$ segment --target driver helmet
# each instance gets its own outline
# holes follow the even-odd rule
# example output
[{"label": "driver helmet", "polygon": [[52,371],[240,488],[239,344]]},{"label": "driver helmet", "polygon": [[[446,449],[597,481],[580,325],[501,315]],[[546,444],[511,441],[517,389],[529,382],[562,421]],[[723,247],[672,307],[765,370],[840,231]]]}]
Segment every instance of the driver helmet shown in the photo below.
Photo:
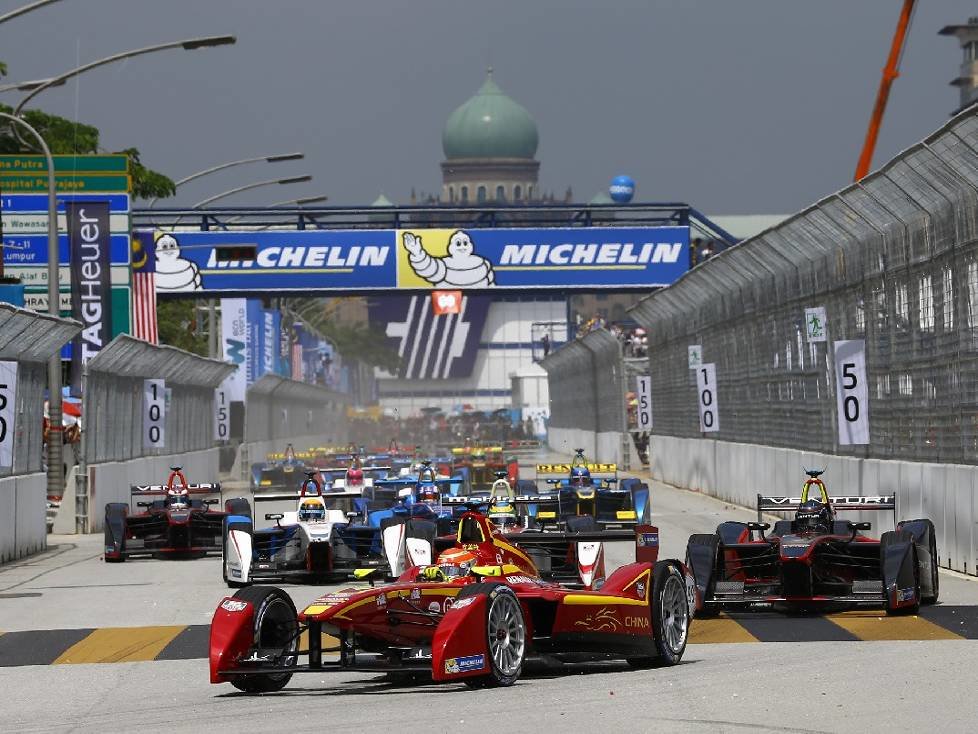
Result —
[{"label": "driver helmet", "polygon": [[309,522],[321,521],[325,519],[325,509],[322,503],[314,501],[304,501],[300,506],[298,514],[298,520]]},{"label": "driver helmet", "polygon": [[175,509],[187,509],[190,505],[189,493],[186,487],[172,487],[167,490],[167,503],[170,508]]},{"label": "driver helmet", "polygon": [[830,507],[814,499],[807,501],[800,506],[796,513],[795,520],[795,532],[830,532],[832,528],[832,516]]},{"label": "driver helmet", "polygon": [[421,502],[436,504],[440,502],[440,492],[437,484],[423,484],[418,486],[418,500]]},{"label": "driver helmet", "polygon": [[346,482],[347,486],[363,486],[364,478],[363,470],[358,468],[352,468],[346,471]]},{"label": "driver helmet", "polygon": [[593,485],[593,482],[589,470],[583,466],[576,466],[571,468],[569,483],[570,487],[589,487]]}]

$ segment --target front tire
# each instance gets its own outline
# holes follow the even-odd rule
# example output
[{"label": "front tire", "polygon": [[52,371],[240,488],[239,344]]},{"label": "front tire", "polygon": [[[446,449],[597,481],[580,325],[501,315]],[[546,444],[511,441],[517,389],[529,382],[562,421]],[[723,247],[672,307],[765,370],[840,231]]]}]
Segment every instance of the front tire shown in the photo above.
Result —
[{"label": "front tire", "polygon": [[653,638],[658,655],[653,657],[627,658],[628,664],[634,668],[644,668],[676,665],[681,661],[687,642],[691,617],[686,590],[685,580],[677,566],[667,561],[657,562],[653,572],[653,584],[650,606]]},{"label": "front tire", "polygon": [[[288,594],[278,588],[263,586],[250,586],[235,593],[234,598],[249,602],[254,606],[254,646],[265,654],[275,654],[274,662],[286,666],[295,666],[299,626],[295,606]],[[291,679],[292,673],[285,672],[272,674],[264,673],[231,678],[230,682],[237,689],[247,693],[267,693],[281,690]]]},{"label": "front tire", "polygon": [[507,585],[480,583],[467,586],[458,597],[482,594],[487,595],[486,616],[486,649],[489,654],[489,674],[481,677],[465,679],[465,684],[471,688],[500,687],[513,685],[520,677],[526,652],[526,626],[521,606],[514,592]]}]

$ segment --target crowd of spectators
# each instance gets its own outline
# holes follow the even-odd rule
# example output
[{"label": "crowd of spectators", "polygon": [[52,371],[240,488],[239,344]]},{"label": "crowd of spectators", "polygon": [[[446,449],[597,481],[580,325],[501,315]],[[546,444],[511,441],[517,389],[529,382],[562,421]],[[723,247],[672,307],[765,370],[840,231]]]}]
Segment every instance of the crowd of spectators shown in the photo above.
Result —
[{"label": "crowd of spectators", "polygon": [[429,449],[435,447],[462,447],[468,439],[473,444],[503,444],[510,441],[536,438],[533,421],[515,419],[509,409],[501,409],[493,412],[469,411],[450,415],[436,409],[423,409],[420,415],[404,417],[397,415],[382,415],[375,419],[370,417],[357,417],[349,419],[350,436],[356,443],[377,448],[385,447],[394,442],[402,449],[419,445]]}]

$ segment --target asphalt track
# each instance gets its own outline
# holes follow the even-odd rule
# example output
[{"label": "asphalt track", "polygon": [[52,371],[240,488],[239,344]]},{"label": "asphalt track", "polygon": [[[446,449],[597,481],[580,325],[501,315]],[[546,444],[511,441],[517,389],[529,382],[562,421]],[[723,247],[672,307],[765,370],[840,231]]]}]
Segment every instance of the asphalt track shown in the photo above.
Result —
[{"label": "asphalt track", "polygon": [[[680,667],[638,672],[615,663],[530,668],[516,687],[472,692],[460,685],[393,686],[376,674],[297,675],[284,693],[257,697],[238,695],[230,685],[209,686],[206,667],[207,623],[225,592],[217,558],[183,561],[134,560],[110,566],[100,561],[101,537],[52,536],[49,552],[0,569],[0,731],[87,732],[196,732],[211,728],[245,731],[274,728],[300,732],[386,730],[430,732],[471,730],[536,731],[555,724],[567,730],[711,732],[839,732],[939,727],[946,733],[978,730],[978,699],[973,692],[978,659],[978,581],[942,572],[941,604],[924,610],[920,617],[888,618],[873,610],[792,619],[777,614],[737,615],[694,622],[689,648]],[[660,528],[663,556],[682,557],[689,533],[711,531],[721,519],[751,519],[752,513],[700,495],[657,485],[653,487],[653,520]],[[285,586],[299,606],[313,600],[325,587]],[[608,548],[609,568],[630,559],[629,543]]]}]

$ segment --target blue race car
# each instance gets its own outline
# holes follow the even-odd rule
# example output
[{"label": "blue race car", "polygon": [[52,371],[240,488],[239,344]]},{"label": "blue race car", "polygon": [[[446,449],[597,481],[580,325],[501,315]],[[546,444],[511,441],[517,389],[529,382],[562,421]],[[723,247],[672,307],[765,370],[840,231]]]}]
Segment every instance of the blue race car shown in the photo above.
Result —
[{"label": "blue race car", "polygon": [[537,480],[543,479],[554,488],[550,503],[541,503],[535,514],[537,522],[550,520],[563,523],[568,516],[589,516],[602,526],[633,526],[644,519],[649,511],[649,487],[636,478],[630,478],[619,482],[616,464],[601,464],[589,463],[582,449],[577,449],[570,465],[562,464],[537,464]]}]

